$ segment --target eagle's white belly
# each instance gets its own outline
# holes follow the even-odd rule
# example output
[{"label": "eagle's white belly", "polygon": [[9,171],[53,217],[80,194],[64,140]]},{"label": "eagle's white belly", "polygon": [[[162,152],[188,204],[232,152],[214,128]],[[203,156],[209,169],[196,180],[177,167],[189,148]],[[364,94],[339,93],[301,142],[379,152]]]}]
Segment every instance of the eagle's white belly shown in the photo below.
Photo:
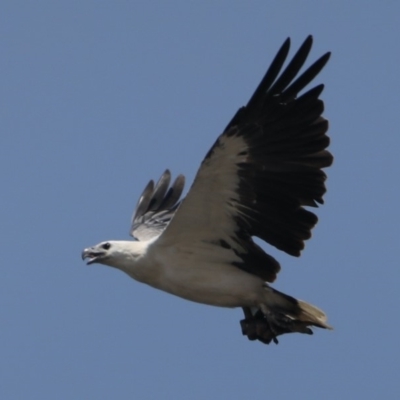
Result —
[{"label": "eagle's white belly", "polygon": [[[126,272],[135,279],[156,288],[183,298],[200,303],[224,307],[257,306],[262,302],[265,295],[263,287],[263,281],[259,278],[244,271],[219,257],[212,257],[211,252],[197,253],[179,251],[179,256],[176,249],[160,251],[164,248],[157,248],[157,251],[149,251],[143,259],[136,262],[134,268]],[[207,254],[204,258],[198,254]]]}]

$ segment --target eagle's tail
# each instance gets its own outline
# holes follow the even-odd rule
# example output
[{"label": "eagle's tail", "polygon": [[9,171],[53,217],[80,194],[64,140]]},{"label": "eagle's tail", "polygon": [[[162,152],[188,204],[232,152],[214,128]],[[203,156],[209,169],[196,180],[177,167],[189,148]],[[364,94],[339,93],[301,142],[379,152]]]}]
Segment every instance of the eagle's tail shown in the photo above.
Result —
[{"label": "eagle's tail", "polygon": [[327,318],[324,312],[318,308],[308,303],[294,298],[265,285],[266,294],[265,303],[261,304],[259,308],[252,309],[244,308],[245,315],[245,319],[241,321],[242,331],[250,340],[259,340],[267,344],[273,341],[278,344],[277,336],[285,333],[296,332],[308,334],[314,334],[310,328],[313,326],[326,329],[333,329],[327,322]]}]

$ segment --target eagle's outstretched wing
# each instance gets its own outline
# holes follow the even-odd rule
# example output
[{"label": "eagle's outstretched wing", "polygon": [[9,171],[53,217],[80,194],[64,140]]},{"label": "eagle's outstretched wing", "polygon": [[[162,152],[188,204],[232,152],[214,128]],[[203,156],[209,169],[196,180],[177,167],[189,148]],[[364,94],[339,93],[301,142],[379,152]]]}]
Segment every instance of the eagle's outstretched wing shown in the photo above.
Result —
[{"label": "eagle's outstretched wing", "polygon": [[170,221],[180,204],[179,200],[185,184],[185,179],[183,175],[179,175],[170,186],[171,174],[169,170],[166,170],[155,185],[153,179],[149,182],[140,197],[134,211],[131,222],[130,235],[139,240],[148,240],[160,235]]},{"label": "eagle's outstretched wing", "polygon": [[[312,46],[312,37],[309,36],[283,71],[282,67],[288,55],[291,41],[287,39],[277,54],[266,74],[246,106],[239,110],[212,147],[203,161],[192,186],[173,218],[157,241],[162,246],[177,246],[190,252],[194,246],[212,245],[231,250],[244,261],[231,263],[268,281],[274,281],[280,265],[256,245],[251,238],[256,236],[291,255],[298,256],[317,221],[315,214],[305,209],[304,206],[316,207],[318,203],[323,203],[326,176],[322,169],[331,165],[333,157],[326,149],[329,144],[327,135],[328,121],[321,116],[324,109],[323,102],[318,98],[323,89],[322,83],[298,96],[302,90],[316,77],[329,59],[330,53],[325,54],[299,75]],[[208,254],[212,263],[212,256],[219,257],[217,252]]]}]

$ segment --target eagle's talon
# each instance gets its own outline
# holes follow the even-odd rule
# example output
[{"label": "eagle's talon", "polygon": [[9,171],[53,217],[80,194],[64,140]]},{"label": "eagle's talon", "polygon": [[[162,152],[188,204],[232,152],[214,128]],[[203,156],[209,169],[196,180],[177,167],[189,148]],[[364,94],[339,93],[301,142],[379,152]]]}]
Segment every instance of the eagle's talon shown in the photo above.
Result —
[{"label": "eagle's talon", "polygon": [[260,319],[260,316],[256,315],[257,316],[246,318],[240,321],[241,326],[243,335],[248,337],[249,341],[259,340],[264,343],[269,344],[272,340],[275,344],[279,344],[277,337],[276,337],[279,333],[274,330],[269,323],[267,319],[263,315]]}]

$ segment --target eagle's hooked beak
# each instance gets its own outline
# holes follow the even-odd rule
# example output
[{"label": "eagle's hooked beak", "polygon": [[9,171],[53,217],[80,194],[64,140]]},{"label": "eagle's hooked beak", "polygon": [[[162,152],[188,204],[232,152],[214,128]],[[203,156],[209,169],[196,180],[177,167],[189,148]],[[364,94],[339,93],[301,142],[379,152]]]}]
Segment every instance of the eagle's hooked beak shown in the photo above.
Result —
[{"label": "eagle's hooked beak", "polygon": [[99,258],[105,254],[105,252],[99,251],[92,247],[91,247],[83,250],[81,256],[82,256],[82,260],[84,260],[87,258],[89,258],[87,265],[89,265],[95,263]]}]

